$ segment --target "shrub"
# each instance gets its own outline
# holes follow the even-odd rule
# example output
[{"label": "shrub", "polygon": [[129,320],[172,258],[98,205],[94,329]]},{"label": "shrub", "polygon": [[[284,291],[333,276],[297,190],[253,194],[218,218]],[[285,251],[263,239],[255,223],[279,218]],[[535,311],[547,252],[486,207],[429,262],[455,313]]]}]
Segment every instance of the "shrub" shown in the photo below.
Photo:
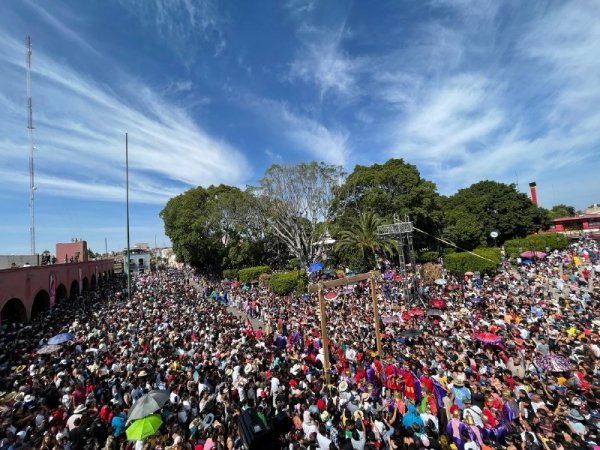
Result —
[{"label": "shrub", "polygon": [[291,271],[297,270],[301,267],[300,262],[298,258],[291,258],[287,263],[285,268]]},{"label": "shrub", "polygon": [[499,248],[478,248],[472,251],[474,253],[488,259],[482,259],[468,252],[453,253],[446,256],[444,262],[447,270],[454,273],[459,274],[465,273],[466,271],[485,273],[494,273],[501,261],[501,253]]},{"label": "shrub", "polygon": [[432,263],[439,262],[440,253],[437,251],[425,251],[420,254],[418,258],[419,262],[424,263]]},{"label": "shrub", "polygon": [[237,278],[238,274],[238,270],[236,269],[227,269],[223,270],[223,277],[228,279],[230,280],[234,280]]},{"label": "shrub", "polygon": [[260,275],[264,273],[270,273],[271,269],[267,266],[258,266],[254,267],[250,267],[241,269],[238,271],[238,275],[240,282],[245,283],[250,283],[258,281]]},{"label": "shrub", "polygon": [[504,246],[508,257],[514,258],[519,256],[519,248],[521,248],[523,252],[531,250],[546,252],[546,247],[553,251],[554,249],[563,250],[567,248],[569,244],[569,240],[564,235],[557,233],[542,233],[538,234],[533,234],[521,239],[514,239],[505,241]]},{"label": "shrub", "polygon": [[280,295],[285,295],[295,291],[298,295],[305,291],[308,281],[306,273],[303,271],[293,271],[289,272],[276,273],[272,275],[269,284],[269,290],[274,293]]}]

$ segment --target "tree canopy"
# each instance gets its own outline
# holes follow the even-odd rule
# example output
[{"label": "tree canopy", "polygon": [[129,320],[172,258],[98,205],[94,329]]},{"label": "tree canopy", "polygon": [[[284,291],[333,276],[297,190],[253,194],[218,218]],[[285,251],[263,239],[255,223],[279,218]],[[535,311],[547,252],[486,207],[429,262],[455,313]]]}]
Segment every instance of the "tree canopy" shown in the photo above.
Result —
[{"label": "tree canopy", "polygon": [[553,206],[549,211],[549,215],[550,219],[554,219],[564,217],[571,217],[576,215],[576,211],[575,207],[563,204],[559,204]]},{"label": "tree canopy", "polygon": [[322,163],[312,162],[293,165],[280,165],[276,164],[269,167],[259,182],[257,187],[253,189],[257,199],[255,203],[257,212],[264,226],[269,228],[278,239],[285,243],[290,253],[294,256],[304,265],[308,264],[321,249],[317,243],[321,240],[321,234],[317,232],[321,222],[329,222],[332,211],[331,207],[335,191],[343,178],[344,173],[341,167],[329,165]]},{"label": "tree canopy", "polygon": [[443,234],[445,238],[468,250],[472,249],[479,245],[484,245],[492,243],[491,232],[495,230],[499,233],[498,242],[523,236],[548,226],[549,219],[547,213],[543,208],[536,207],[525,194],[518,192],[514,184],[507,184],[486,180],[474,184],[445,199],[443,206],[445,213],[445,225]]},{"label": "tree canopy", "polygon": [[[270,166],[257,184],[245,190],[225,185],[193,188],[169,200],[160,214],[178,259],[186,262],[205,272],[222,274],[224,270],[265,265],[277,270],[303,268],[323,255],[325,237],[330,235],[338,241],[333,250],[327,253],[328,261],[342,263],[353,268],[371,269],[375,264],[376,255],[398,253],[394,241],[376,235],[378,225],[392,222],[395,213],[402,219],[407,215],[415,226],[428,234],[414,233],[414,246],[416,251],[437,260],[439,241],[433,237],[441,237],[467,250],[520,238],[548,226],[550,214],[562,215],[574,213],[573,207],[558,204],[549,212],[533,205],[526,195],[517,191],[516,186],[492,181],[482,181],[460,190],[450,197],[443,197],[438,194],[434,183],[421,177],[417,167],[400,159],[391,159],[383,164],[359,165],[346,177],[341,167],[316,162]],[[500,233],[496,242],[489,235],[494,229]]]},{"label": "tree canopy", "polygon": [[[341,187],[336,192],[333,204],[336,225],[341,228],[347,227],[358,214],[365,211],[376,213],[384,222],[391,223],[394,214],[398,214],[402,220],[407,215],[415,226],[429,233],[438,234],[442,226],[443,217],[438,193],[434,183],[422,178],[416,166],[405,162],[401,159],[391,159],[383,164],[375,164],[368,166],[357,165]],[[415,246],[422,246],[426,243],[431,241],[422,235],[415,235]]]}]

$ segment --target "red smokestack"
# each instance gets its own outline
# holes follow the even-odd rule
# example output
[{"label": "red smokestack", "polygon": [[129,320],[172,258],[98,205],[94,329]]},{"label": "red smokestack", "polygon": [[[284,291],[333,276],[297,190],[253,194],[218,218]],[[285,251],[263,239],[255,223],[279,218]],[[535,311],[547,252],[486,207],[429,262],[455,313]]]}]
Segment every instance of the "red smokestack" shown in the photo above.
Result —
[{"label": "red smokestack", "polygon": [[536,182],[530,182],[529,184],[531,196],[531,200],[534,205],[537,206],[538,206],[536,189]]}]

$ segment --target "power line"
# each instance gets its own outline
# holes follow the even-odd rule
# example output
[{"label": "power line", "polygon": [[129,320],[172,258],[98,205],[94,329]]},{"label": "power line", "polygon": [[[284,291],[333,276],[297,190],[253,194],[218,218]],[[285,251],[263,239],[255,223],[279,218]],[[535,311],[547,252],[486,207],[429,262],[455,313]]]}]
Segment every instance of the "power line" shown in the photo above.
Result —
[{"label": "power line", "polygon": [[497,262],[490,259],[477,254],[471,251],[462,248],[451,242],[433,235],[422,230],[418,228],[413,225],[413,229],[431,237],[441,242],[451,246],[455,248],[473,255],[479,258],[492,262],[492,263],[496,263]]}]

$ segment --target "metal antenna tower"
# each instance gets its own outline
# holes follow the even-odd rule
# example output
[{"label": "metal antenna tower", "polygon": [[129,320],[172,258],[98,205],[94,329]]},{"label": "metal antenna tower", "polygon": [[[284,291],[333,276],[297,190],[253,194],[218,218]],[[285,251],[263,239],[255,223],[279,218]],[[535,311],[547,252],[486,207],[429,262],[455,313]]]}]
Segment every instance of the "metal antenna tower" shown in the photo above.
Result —
[{"label": "metal antenna tower", "polygon": [[33,120],[32,101],[31,78],[31,64],[32,48],[30,36],[26,36],[26,43],[27,93],[28,125],[27,124],[29,143],[29,167],[30,197],[29,205],[30,213],[30,252],[33,256],[36,254],[35,231],[35,193],[36,189],[34,181],[34,159]]}]

